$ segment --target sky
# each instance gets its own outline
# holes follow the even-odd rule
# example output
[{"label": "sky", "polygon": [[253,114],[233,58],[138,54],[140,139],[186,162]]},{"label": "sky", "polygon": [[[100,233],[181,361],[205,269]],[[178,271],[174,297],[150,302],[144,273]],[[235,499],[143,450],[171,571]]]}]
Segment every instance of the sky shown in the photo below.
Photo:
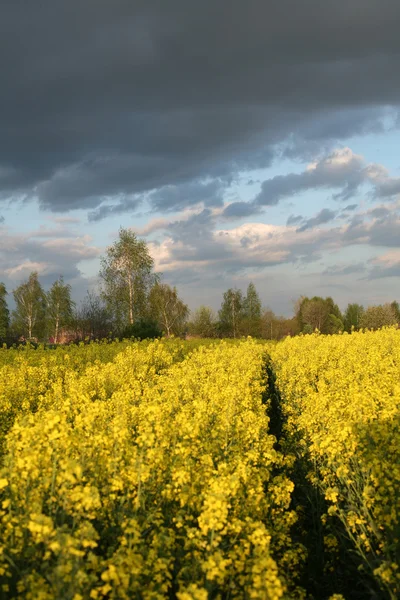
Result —
[{"label": "sky", "polygon": [[106,0],[44,0],[28,3],[21,0],[3,0],[0,21],[0,276],[10,292],[36,269],[46,289],[62,273],[78,301],[97,287],[100,258],[117,237],[120,226],[130,228],[148,243],[157,270],[168,284],[174,285],[192,310],[204,303],[218,310],[225,290],[233,286],[244,290],[253,280],[264,305],[283,315],[291,315],[294,301],[301,295],[332,296],[342,309],[351,301],[368,305],[400,299],[400,38],[398,31],[400,4],[397,0],[201,0]]}]

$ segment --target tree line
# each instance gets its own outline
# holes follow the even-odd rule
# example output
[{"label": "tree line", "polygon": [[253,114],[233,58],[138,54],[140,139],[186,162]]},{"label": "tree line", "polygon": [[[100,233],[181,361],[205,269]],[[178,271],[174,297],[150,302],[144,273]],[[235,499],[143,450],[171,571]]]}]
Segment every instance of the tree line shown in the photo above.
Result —
[{"label": "tree line", "polygon": [[4,284],[0,282],[0,341],[11,342],[29,340],[59,343],[109,337],[134,337],[139,338],[188,335],[211,338],[250,336],[267,339],[280,339],[288,335],[317,331],[326,334],[400,324],[400,308],[397,302],[365,308],[358,304],[349,304],[343,313],[330,297],[300,297],[295,304],[293,317],[289,318],[275,315],[273,311],[263,307],[255,285],[250,283],[245,294],[239,289],[230,288],[224,293],[220,309],[216,314],[210,307],[202,306],[191,314],[188,307],[180,297],[176,288],[162,282],[160,275],[154,272],[154,262],[144,241],[138,239],[132,231],[121,227],[118,238],[102,257],[99,275],[101,283],[98,292],[88,292],[78,307],[71,297],[71,288],[60,275],[46,293],[39,280],[38,273],[34,272],[12,292],[15,306],[10,314],[7,302],[7,291]]}]

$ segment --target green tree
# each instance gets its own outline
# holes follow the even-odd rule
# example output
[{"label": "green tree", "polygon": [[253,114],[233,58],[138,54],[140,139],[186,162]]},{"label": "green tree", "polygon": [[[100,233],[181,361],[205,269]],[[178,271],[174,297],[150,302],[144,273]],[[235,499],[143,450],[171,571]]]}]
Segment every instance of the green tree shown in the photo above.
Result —
[{"label": "green tree", "polygon": [[340,332],[344,330],[344,327],[343,320],[335,315],[336,314],[329,314],[328,319],[328,328],[327,333],[335,334]]},{"label": "green tree", "polygon": [[217,331],[217,322],[216,317],[212,309],[206,306],[200,306],[194,313],[191,320],[189,324],[189,330],[193,335],[197,335],[204,338],[212,338],[216,337]]},{"label": "green tree", "polygon": [[400,307],[398,302],[397,301],[393,301],[391,304],[391,306],[393,310],[396,317],[397,322],[400,324]]},{"label": "green tree", "polygon": [[261,334],[264,339],[271,339],[269,340],[275,339],[276,335],[275,326],[277,318],[274,312],[269,308],[265,308],[262,315],[261,322]]},{"label": "green tree", "polygon": [[133,325],[136,319],[142,318],[146,314],[148,296],[155,279],[153,272],[154,262],[149,252],[146,242],[138,239],[134,233],[128,229],[120,228],[118,240],[107,249],[106,254],[101,260],[100,276],[103,283],[102,296],[120,327],[125,328],[128,324]]},{"label": "green tree", "polygon": [[383,305],[371,306],[366,309],[360,320],[360,327],[363,328],[374,329],[378,329],[385,326],[389,326],[397,324],[397,320],[395,310],[391,304],[385,304]]},{"label": "green tree", "polygon": [[223,301],[219,313],[219,326],[222,336],[237,338],[240,333],[240,328],[242,324],[243,316],[243,296],[240,290],[230,288],[223,294]]},{"label": "green tree", "polygon": [[72,320],[73,312],[75,305],[71,298],[71,287],[69,284],[65,284],[62,276],[60,276],[58,280],[55,281],[47,294],[47,317],[49,328],[54,338],[54,342],[58,343],[60,329],[71,324]]},{"label": "green tree", "polygon": [[261,337],[261,314],[262,308],[260,299],[254,284],[251,281],[248,286],[246,296],[243,301],[243,312],[242,331],[245,335],[249,335],[255,337]]},{"label": "green tree", "polygon": [[344,325],[345,331],[350,332],[352,329],[357,330],[360,328],[360,321],[364,312],[363,306],[356,303],[348,304],[344,316]]},{"label": "green tree", "polygon": [[300,330],[307,332],[317,329],[324,334],[335,333],[344,328],[342,316],[340,310],[331,297],[324,298],[316,296],[312,298],[303,297],[297,308],[297,314]]},{"label": "green tree", "polygon": [[46,296],[39,281],[37,272],[32,272],[29,277],[28,281],[24,282],[13,291],[16,307],[13,313],[13,323],[14,329],[18,330],[22,333],[29,339],[35,337],[44,338],[46,306]]},{"label": "green tree", "polygon": [[157,282],[151,290],[149,298],[150,314],[158,323],[167,336],[174,335],[181,335],[184,331],[189,313],[189,308],[179,297],[176,287],[171,287],[167,284]]},{"label": "green tree", "polygon": [[265,339],[274,339],[278,340],[290,335],[297,335],[299,331],[298,321],[295,316],[289,319],[282,316],[276,316],[272,310],[267,308],[264,311],[261,318],[261,336]]},{"label": "green tree", "polygon": [[129,326],[124,330],[123,335],[124,338],[134,338],[139,340],[161,338],[163,333],[160,327],[158,322],[150,317],[143,317],[143,318],[136,320],[134,324]]},{"label": "green tree", "polygon": [[6,288],[4,284],[0,282],[0,338],[4,338],[7,336],[10,324],[10,315],[8,307],[6,298],[8,294]]}]

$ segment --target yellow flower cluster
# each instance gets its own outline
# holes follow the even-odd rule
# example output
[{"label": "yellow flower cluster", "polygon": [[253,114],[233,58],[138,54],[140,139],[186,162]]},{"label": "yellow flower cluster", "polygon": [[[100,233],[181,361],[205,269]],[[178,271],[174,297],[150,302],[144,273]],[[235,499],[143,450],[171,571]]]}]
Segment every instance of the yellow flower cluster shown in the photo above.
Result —
[{"label": "yellow flower cluster", "polygon": [[0,369],[1,410],[6,417],[3,460],[0,475],[0,582],[4,596],[40,600],[69,599],[136,598],[151,599],[176,597],[180,600],[219,598],[277,599],[303,597],[295,582],[305,552],[291,541],[290,530],[297,516],[289,507],[293,485],[285,475],[286,461],[274,447],[275,439],[270,433],[265,401],[264,347],[250,340],[236,344],[220,343],[190,351],[179,341],[138,344],[106,345],[89,351],[84,347],[42,356],[5,358]]},{"label": "yellow flower cluster", "polygon": [[[385,596],[395,599],[400,595],[400,330],[388,328],[377,332],[370,331],[332,336],[308,335],[286,340],[270,349],[278,386],[282,399],[282,408],[286,423],[286,439],[289,449],[309,460],[310,470],[309,476],[315,484],[321,487],[329,506],[327,519],[332,521],[339,517],[362,560],[365,568],[376,578]],[[327,535],[328,547],[332,547],[332,537]]]}]

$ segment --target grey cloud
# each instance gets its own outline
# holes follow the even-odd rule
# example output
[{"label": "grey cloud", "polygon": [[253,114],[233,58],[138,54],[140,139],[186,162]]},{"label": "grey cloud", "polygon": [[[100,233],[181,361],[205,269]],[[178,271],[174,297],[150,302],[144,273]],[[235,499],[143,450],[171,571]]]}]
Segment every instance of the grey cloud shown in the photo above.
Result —
[{"label": "grey cloud", "polygon": [[306,220],[306,221],[301,227],[297,229],[297,232],[303,232],[307,230],[307,229],[311,229],[319,225],[328,223],[333,220],[336,216],[338,212],[325,208],[320,211],[316,216]]},{"label": "grey cloud", "polygon": [[254,204],[247,202],[233,202],[226,207],[223,212],[223,216],[227,218],[241,218],[253,215],[260,211],[259,208],[254,206]]},{"label": "grey cloud", "polygon": [[254,200],[255,205],[269,206],[278,204],[281,199],[312,189],[331,188],[341,187],[345,198],[349,192],[354,192],[364,179],[362,170],[363,164],[362,158],[351,153],[348,149],[334,151],[326,157],[315,163],[309,168],[301,173],[291,173],[287,175],[279,175],[263,182],[259,193]]},{"label": "grey cloud", "polygon": [[375,217],[376,218],[382,218],[386,217],[391,214],[391,212],[388,208],[384,206],[380,206],[375,208],[370,211],[371,216]]},{"label": "grey cloud", "polygon": [[6,229],[0,239],[0,277],[6,284],[8,289],[12,289],[28,276],[32,270],[37,270],[44,286],[48,287],[59,275],[63,275],[67,283],[74,283],[82,288],[84,280],[78,264],[83,260],[98,258],[100,252],[98,248],[92,245],[88,237],[73,237],[72,232],[65,231],[61,234],[60,230],[53,231],[51,236],[50,231],[35,231],[22,235],[14,235]]},{"label": "grey cloud", "polygon": [[229,253],[222,244],[215,239],[213,233],[214,232],[215,220],[210,209],[204,209],[203,211],[188,218],[187,220],[174,222],[169,225],[168,232],[175,244],[171,250],[171,254],[174,259],[185,262],[194,260],[199,262],[202,261],[218,261],[229,258]]},{"label": "grey cloud", "polygon": [[290,226],[295,225],[303,221],[304,217],[300,215],[290,215],[287,220],[286,223],[287,226]]},{"label": "grey cloud", "polygon": [[197,181],[190,182],[179,186],[175,185],[171,185],[163,187],[149,195],[148,199],[154,210],[164,212],[173,210],[178,211],[190,206],[195,205],[202,202],[206,207],[215,207],[223,205],[223,195],[226,185],[220,179],[207,182]]},{"label": "grey cloud", "polygon": [[367,279],[371,280],[387,278],[391,277],[400,278],[400,262],[394,265],[386,266],[375,265],[368,273]]},{"label": "grey cloud", "polygon": [[348,205],[342,210],[347,211],[354,211],[358,206],[358,204],[351,204],[349,205]]},{"label": "grey cloud", "polygon": [[[204,282],[217,275],[221,279],[231,279],[239,274],[246,276],[250,272],[259,272],[279,266],[291,265],[300,270],[307,269],[308,265],[323,260],[325,252],[334,252],[340,249],[352,247],[365,244],[375,247],[398,248],[400,236],[400,219],[393,212],[379,218],[370,211],[356,215],[350,224],[335,227],[315,228],[320,224],[328,223],[334,219],[337,213],[328,209],[324,209],[308,220],[303,219],[304,225],[295,232],[291,228],[277,227],[259,223],[243,225],[233,230],[216,231],[216,216],[209,210],[204,210],[185,221],[179,221],[165,225],[168,242],[163,264],[170,279],[179,278],[181,270],[190,270],[195,281],[200,276]],[[336,283],[340,285],[340,278],[350,275],[357,276],[360,281],[370,276],[367,272],[366,265],[355,259],[353,263],[322,269],[320,275],[339,279]],[[372,276],[391,277],[389,267],[377,267],[371,270]],[[185,266],[189,261],[190,267]]]},{"label": "grey cloud", "polygon": [[368,107],[364,108],[357,106],[344,111],[325,114],[310,115],[301,122],[295,134],[290,135],[287,141],[283,144],[282,157],[291,159],[311,160],[316,156],[323,154],[328,154],[339,141],[357,135],[364,135],[370,133],[381,133],[384,129],[382,109]]},{"label": "grey cloud", "polygon": [[354,218],[343,234],[342,240],[346,245],[353,244],[368,244],[374,246],[380,246],[390,248],[396,248],[400,246],[400,218],[390,213],[389,215],[375,220],[371,222],[365,221],[360,217]]},{"label": "grey cloud", "polygon": [[388,178],[385,180],[379,181],[376,185],[375,193],[376,197],[384,198],[385,197],[389,197],[400,193],[400,178]]},{"label": "grey cloud", "polygon": [[178,211],[188,207],[203,203],[205,207],[215,207],[223,205],[223,195],[228,183],[219,179],[215,179],[211,181],[193,181],[176,185],[172,185],[164,186],[144,196],[138,195],[129,198],[125,197],[121,198],[117,203],[109,204],[105,203],[94,210],[88,213],[88,221],[99,221],[109,216],[121,214],[129,211],[134,212],[140,205],[144,197],[150,205],[153,211],[167,212]]},{"label": "grey cloud", "polygon": [[115,204],[103,204],[94,210],[88,212],[88,222],[94,222],[99,221],[107,217],[122,214],[130,211],[134,212],[140,204],[140,199],[134,198],[128,199],[123,199]]},{"label": "grey cloud", "polygon": [[5,217],[1,215],[0,216],[0,224],[4,223],[5,221]]},{"label": "grey cloud", "polygon": [[[229,2],[229,26],[224,5],[206,0],[198,4],[182,0],[137,2],[95,0],[62,2],[46,0],[36,3],[5,2],[0,23],[2,90],[0,101],[0,128],[3,136],[0,151],[0,197],[6,199],[17,194],[38,198],[43,209],[62,212],[79,207],[94,211],[101,205],[112,206],[110,198],[121,197],[121,212],[127,198],[165,186],[173,186],[208,177],[228,176],[242,169],[269,165],[275,151],[293,135],[297,145],[313,145],[314,151],[330,147],[330,139],[343,139],[379,126],[388,106],[398,106],[400,84],[397,69],[400,42],[397,26],[400,10],[397,0],[344,1],[329,3],[313,0],[300,4],[295,0],[267,3],[257,0]],[[260,199],[262,205],[279,201],[279,190],[272,185]],[[170,210],[168,197],[159,198],[160,210]],[[286,193],[290,193],[297,180],[286,181]]]},{"label": "grey cloud", "polygon": [[345,275],[363,273],[366,269],[365,263],[354,263],[348,265],[340,266],[336,266],[330,267],[326,269],[322,272],[322,275],[333,276],[341,276]]}]

